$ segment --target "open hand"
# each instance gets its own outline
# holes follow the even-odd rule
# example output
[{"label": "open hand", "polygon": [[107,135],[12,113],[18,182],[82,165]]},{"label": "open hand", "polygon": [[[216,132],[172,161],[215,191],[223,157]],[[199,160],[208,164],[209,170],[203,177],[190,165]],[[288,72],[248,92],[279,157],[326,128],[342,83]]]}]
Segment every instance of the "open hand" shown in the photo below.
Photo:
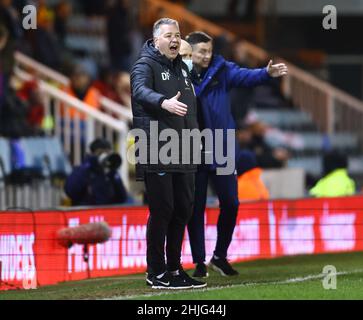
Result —
[{"label": "open hand", "polygon": [[176,114],[180,116],[185,116],[187,112],[187,105],[177,100],[179,99],[181,95],[180,91],[177,92],[176,96],[175,96],[170,99],[168,99],[164,100],[161,106],[164,109],[170,112],[171,113]]},{"label": "open hand", "polygon": [[287,66],[283,63],[275,64],[271,64],[273,63],[272,60],[270,60],[267,66],[267,71],[271,77],[275,77],[274,78],[283,76],[288,74],[288,70]]}]

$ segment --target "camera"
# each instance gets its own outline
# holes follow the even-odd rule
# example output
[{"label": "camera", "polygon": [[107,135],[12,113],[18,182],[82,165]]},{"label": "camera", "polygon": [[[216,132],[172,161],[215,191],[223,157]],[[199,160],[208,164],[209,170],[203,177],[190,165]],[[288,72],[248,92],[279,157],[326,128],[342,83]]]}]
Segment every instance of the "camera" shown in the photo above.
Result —
[{"label": "camera", "polygon": [[116,153],[109,153],[103,152],[105,153],[101,153],[98,158],[99,164],[104,168],[114,171],[118,169],[121,165],[122,164],[122,160],[120,155]]}]

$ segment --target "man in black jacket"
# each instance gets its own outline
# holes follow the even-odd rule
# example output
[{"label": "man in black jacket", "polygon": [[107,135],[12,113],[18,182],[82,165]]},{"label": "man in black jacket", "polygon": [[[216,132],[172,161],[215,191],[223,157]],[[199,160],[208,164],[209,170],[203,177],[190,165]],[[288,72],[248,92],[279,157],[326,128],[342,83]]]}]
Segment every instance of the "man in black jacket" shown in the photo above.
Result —
[{"label": "man in black jacket", "polygon": [[[145,134],[136,135],[136,144],[147,147],[147,161],[136,161],[136,178],[145,182],[150,214],[147,227],[147,263],[148,269],[147,284],[156,289],[182,289],[205,287],[205,283],[190,278],[183,270],[180,262],[182,242],[186,225],[192,214],[196,166],[191,159],[184,161],[183,147],[191,141],[190,137],[186,139],[182,134],[183,130],[198,130],[196,100],[187,65],[183,63],[179,53],[181,38],[178,22],[166,17],[155,22],[153,30],[153,39],[148,40],[145,44],[138,59],[132,68],[131,77],[133,122],[134,128]],[[165,129],[172,130],[175,134],[173,139],[159,139],[163,133]],[[163,151],[168,145],[172,145],[171,155],[166,154],[162,157]],[[165,237],[166,239],[166,264],[164,253]]]}]

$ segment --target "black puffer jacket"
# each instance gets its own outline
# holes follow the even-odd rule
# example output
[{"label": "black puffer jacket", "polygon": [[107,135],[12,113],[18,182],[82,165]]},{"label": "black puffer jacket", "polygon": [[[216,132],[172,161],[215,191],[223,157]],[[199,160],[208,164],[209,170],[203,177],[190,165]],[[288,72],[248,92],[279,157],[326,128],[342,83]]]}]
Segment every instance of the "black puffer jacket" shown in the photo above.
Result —
[{"label": "black puffer jacket", "polygon": [[[137,143],[143,142],[148,147],[146,164],[136,164],[136,180],[143,180],[145,172],[196,172],[196,165],[192,165],[194,159],[190,159],[190,164],[183,164],[182,156],[187,154],[181,147],[187,145],[187,141],[182,139],[182,129],[198,129],[197,116],[197,108],[196,99],[187,66],[182,61],[180,55],[172,61],[163,56],[154,46],[152,40],[148,40],[145,44],[142,50],[139,58],[134,65],[131,72],[132,103],[133,119],[133,127],[144,130],[147,137],[147,141],[141,141],[142,137],[138,137]],[[168,164],[161,163],[159,157],[156,163],[150,161],[150,121],[158,121],[158,132],[164,129],[170,128],[175,130],[178,134],[179,140],[179,154],[172,163]],[[188,109],[187,114],[183,117],[171,113],[161,108],[162,102],[175,96],[179,90],[181,94],[179,101],[187,105]],[[162,142],[158,141],[158,151],[169,142]],[[190,143],[189,154],[192,154],[192,143]],[[154,143],[156,137],[151,137]]]}]

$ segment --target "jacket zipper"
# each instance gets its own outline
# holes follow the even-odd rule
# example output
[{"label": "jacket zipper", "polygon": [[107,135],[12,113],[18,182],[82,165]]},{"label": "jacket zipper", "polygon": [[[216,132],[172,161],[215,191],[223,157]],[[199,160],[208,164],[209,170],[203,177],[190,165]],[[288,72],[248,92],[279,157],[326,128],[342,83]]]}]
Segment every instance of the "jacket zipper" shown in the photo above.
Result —
[{"label": "jacket zipper", "polygon": [[[182,91],[185,91],[181,89],[180,82],[180,78],[179,74],[177,78],[178,80],[178,90],[179,88],[178,92],[179,90],[182,94]],[[187,123],[186,119],[187,113],[183,118],[185,119],[183,119],[184,121],[184,127],[187,128]],[[188,114],[188,109],[187,112]]]}]

